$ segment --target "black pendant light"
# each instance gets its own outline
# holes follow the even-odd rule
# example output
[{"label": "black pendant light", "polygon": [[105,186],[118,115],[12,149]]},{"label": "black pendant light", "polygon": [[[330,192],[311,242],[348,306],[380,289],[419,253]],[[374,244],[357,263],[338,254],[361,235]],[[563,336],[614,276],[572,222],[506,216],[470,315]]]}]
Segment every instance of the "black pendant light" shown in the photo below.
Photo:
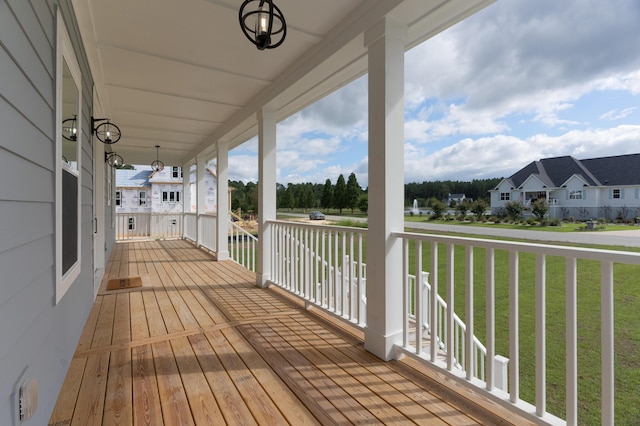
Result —
[{"label": "black pendant light", "polygon": [[74,115],[73,118],[70,118],[63,121],[62,130],[62,135],[64,139],[71,141],[77,141],[77,115]]},{"label": "black pendant light", "polygon": [[241,28],[246,37],[260,50],[276,48],[282,44],[286,36],[286,23],[283,15],[280,9],[274,4],[272,0],[245,0],[242,5],[239,11],[239,19]]},{"label": "black pendant light", "polygon": [[105,160],[111,167],[116,168],[120,167],[124,165],[124,161],[122,156],[119,155],[115,152],[105,152]]},{"label": "black pendant light", "polygon": [[154,172],[156,172],[160,171],[164,169],[164,163],[158,159],[158,150],[160,146],[158,145],[155,146],[156,150],[156,160],[151,163],[151,167]]}]

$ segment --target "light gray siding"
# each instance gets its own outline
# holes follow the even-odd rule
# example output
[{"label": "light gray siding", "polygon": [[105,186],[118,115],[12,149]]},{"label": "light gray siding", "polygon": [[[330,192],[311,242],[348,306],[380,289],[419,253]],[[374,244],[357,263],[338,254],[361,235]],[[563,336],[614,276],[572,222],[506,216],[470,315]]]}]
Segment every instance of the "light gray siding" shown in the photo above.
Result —
[{"label": "light gray siding", "polygon": [[[92,241],[93,195],[93,150],[90,125],[93,83],[69,0],[0,0],[0,183],[0,324],[0,425],[17,425],[17,389],[26,376],[37,380],[39,401],[35,417],[29,424],[40,425],[47,424],[93,300],[93,245]],[[55,132],[56,6],[61,9],[82,73],[83,107],[81,121],[82,140],[81,241],[82,271],[59,304],[55,303]]]}]

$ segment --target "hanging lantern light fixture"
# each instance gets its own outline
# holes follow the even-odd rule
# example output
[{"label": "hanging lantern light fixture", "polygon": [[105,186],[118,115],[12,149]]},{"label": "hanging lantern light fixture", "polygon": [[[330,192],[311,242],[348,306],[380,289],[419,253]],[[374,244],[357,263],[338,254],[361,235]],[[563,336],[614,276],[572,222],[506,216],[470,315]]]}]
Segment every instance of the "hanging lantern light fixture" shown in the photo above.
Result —
[{"label": "hanging lantern light fixture", "polygon": [[[286,36],[286,24],[285,19],[280,9],[274,4],[272,0],[245,0],[241,6],[239,13],[239,19],[241,28],[246,37],[260,50],[276,48],[282,44]],[[256,7],[253,10],[249,7]]]},{"label": "hanging lantern light fixture", "polygon": [[111,167],[116,168],[120,167],[124,165],[124,161],[122,156],[119,155],[115,152],[105,152],[105,160]]},{"label": "hanging lantern light fixture", "polygon": [[64,139],[71,141],[77,141],[77,115],[74,115],[73,118],[70,118],[63,121],[62,128],[62,135]]},{"label": "hanging lantern light fixture", "polygon": [[164,169],[164,163],[158,159],[158,151],[160,146],[156,144],[155,149],[156,147],[156,160],[151,163],[151,167],[154,172],[156,172],[160,171]]},{"label": "hanging lantern light fixture", "polygon": [[[91,119],[92,123],[92,131],[100,141],[106,144],[111,144],[115,143],[119,141],[121,137],[121,133],[119,127],[113,123],[110,122],[110,119],[106,118],[97,119],[92,117]],[[95,126],[95,123],[105,121],[97,126]]]}]

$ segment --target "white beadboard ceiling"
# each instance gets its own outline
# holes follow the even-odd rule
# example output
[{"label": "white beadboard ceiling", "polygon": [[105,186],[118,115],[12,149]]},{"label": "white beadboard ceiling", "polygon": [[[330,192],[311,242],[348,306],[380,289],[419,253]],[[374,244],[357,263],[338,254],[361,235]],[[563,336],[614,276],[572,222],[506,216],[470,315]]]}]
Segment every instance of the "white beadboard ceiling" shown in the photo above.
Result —
[{"label": "white beadboard ceiling", "polygon": [[216,141],[223,140],[236,147],[257,133],[256,112],[264,107],[276,109],[279,120],[285,118],[365,73],[367,65],[363,33],[386,16],[409,25],[407,48],[414,46],[489,4],[494,0],[323,0],[319,2],[304,0],[275,0],[287,22],[288,30],[285,42],[276,49],[259,51],[244,37],[237,17],[242,0],[72,0],[96,85],[95,114],[109,118],[121,128],[123,138],[112,147],[130,164],[148,164],[156,158],[155,145],[160,145],[160,159],[168,165],[189,164],[198,154],[212,152]]}]

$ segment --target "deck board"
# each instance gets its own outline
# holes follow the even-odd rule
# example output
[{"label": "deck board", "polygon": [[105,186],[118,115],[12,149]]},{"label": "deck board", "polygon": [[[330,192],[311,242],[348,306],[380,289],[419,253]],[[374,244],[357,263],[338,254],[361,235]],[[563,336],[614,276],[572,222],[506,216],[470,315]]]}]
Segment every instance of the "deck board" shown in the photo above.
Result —
[{"label": "deck board", "polygon": [[212,255],[183,240],[141,241],[116,244],[107,265],[104,280],[142,274],[149,280],[143,287],[115,293],[100,292],[89,316],[49,424],[189,425],[252,424],[314,425],[319,424],[528,424],[516,414],[495,407],[490,403],[479,403],[481,396],[450,384],[424,367],[410,361],[383,362],[364,350],[361,331],[334,325],[330,320],[305,309],[299,301],[283,295],[281,290],[256,288],[255,274],[230,261],[216,261]]}]

